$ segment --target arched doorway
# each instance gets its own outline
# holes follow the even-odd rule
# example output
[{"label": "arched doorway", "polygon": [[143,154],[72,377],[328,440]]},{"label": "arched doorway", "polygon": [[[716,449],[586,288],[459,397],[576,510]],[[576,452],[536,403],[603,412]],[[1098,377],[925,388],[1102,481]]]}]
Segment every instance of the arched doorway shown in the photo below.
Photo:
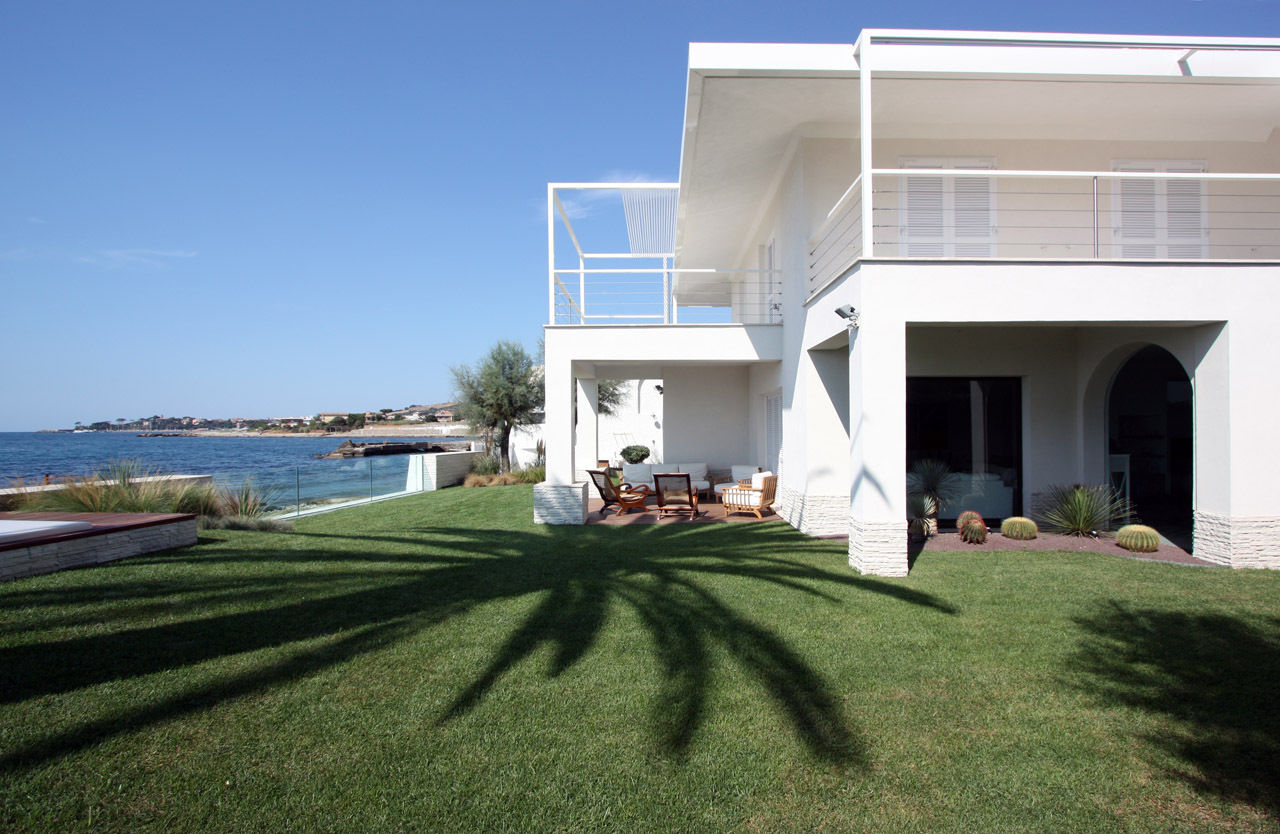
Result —
[{"label": "arched doorway", "polygon": [[1174,356],[1160,346],[1148,345],[1135,353],[1122,365],[1113,378],[1107,400],[1108,449],[1113,480],[1120,486],[1118,473],[1127,472],[1127,491],[1138,518],[1156,528],[1171,540],[1189,547],[1192,527],[1193,455],[1192,388],[1186,371]]}]

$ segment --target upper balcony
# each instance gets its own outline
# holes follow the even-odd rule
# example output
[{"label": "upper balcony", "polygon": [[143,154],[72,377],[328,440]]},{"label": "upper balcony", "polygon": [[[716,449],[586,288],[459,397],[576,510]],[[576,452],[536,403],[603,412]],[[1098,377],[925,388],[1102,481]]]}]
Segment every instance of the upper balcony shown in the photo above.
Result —
[{"label": "upper balcony", "polygon": [[[960,159],[943,168],[939,159],[900,169],[873,169],[869,190],[859,175],[831,209],[807,243],[806,294],[818,293],[859,260],[874,258],[929,260],[1089,261],[1185,262],[1190,261],[1280,261],[1280,173],[1210,173],[1200,161],[1136,160],[1120,162],[1113,171],[994,170],[992,160]],[[863,210],[870,191],[871,212]]]},{"label": "upper balcony", "polygon": [[771,251],[762,251],[755,269],[678,264],[675,254],[678,183],[553,183],[548,185],[548,320],[549,324],[596,325],[641,324],[780,323],[782,314],[781,277],[773,265]]}]

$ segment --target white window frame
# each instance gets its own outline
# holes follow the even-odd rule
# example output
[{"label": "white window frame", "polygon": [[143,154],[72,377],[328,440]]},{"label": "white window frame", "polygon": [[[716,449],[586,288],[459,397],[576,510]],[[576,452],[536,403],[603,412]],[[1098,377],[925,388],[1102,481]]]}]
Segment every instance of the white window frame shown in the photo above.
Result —
[{"label": "white window frame", "polygon": [[[1139,259],[1174,260],[1207,258],[1209,245],[1208,200],[1204,180],[1117,178],[1111,190],[1112,231],[1115,254],[1122,259]],[[1176,189],[1195,189],[1199,200],[1198,235],[1170,235],[1170,215],[1169,188],[1172,183]],[[1131,159],[1118,159],[1112,161],[1112,170],[1119,172],[1185,173],[1205,173],[1208,169],[1205,160]],[[1150,188],[1152,207],[1145,222],[1125,223],[1126,217],[1140,212],[1124,205],[1126,189]]]},{"label": "white window frame", "polygon": [[[923,212],[912,212],[908,199],[910,183],[922,181],[920,176],[903,176],[899,177],[899,253],[907,257],[972,257],[989,258],[997,255],[996,177],[975,177],[939,176],[940,200],[937,222],[920,222]],[[957,186],[970,179],[984,181],[987,189],[987,223],[983,234],[961,234],[958,221]],[[900,157],[899,169],[995,170],[997,166],[995,157]],[[929,226],[936,228],[936,233],[929,234]]]}]

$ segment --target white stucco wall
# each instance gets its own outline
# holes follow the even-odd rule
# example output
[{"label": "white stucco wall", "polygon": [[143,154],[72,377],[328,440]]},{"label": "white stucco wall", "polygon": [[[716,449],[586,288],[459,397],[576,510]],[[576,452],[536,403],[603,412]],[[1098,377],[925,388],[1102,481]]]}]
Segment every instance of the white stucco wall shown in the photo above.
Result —
[{"label": "white stucco wall", "polygon": [[704,366],[668,366],[664,372],[664,428],[665,462],[705,462],[713,468],[727,469],[730,465],[748,460],[751,455],[751,435],[749,423],[748,370],[745,366],[710,367]]}]

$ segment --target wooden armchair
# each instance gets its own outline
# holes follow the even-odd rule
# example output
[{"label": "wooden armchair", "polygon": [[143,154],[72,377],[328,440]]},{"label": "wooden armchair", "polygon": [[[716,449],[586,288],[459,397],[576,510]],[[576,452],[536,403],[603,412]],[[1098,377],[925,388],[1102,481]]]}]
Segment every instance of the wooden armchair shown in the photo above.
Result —
[{"label": "wooden armchair", "polygon": [[777,476],[767,472],[754,475],[750,482],[741,482],[736,486],[725,490],[722,494],[722,502],[726,517],[732,513],[749,512],[762,519],[765,512],[772,512],[772,505],[775,499],[777,483]]},{"label": "wooden armchair", "polygon": [[615,515],[620,515],[632,509],[645,510],[645,499],[651,495],[651,491],[647,485],[633,486],[625,482],[615,485],[605,470],[589,470],[588,474],[605,504],[601,509],[602,513],[612,505],[619,505]]},{"label": "wooden armchair", "polygon": [[693,488],[690,473],[653,473],[659,515],[688,514],[692,519],[698,515],[698,491]]}]

